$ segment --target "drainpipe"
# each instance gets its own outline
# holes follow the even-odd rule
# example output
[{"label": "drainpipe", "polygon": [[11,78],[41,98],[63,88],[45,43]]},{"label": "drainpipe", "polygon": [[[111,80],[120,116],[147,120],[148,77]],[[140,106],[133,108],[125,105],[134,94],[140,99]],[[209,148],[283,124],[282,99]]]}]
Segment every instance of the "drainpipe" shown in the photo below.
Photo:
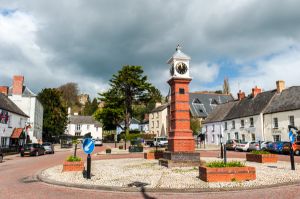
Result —
[{"label": "drainpipe", "polygon": [[263,113],[260,113],[261,128],[262,135],[261,135],[263,140],[261,141],[266,141],[264,131],[264,122]]}]

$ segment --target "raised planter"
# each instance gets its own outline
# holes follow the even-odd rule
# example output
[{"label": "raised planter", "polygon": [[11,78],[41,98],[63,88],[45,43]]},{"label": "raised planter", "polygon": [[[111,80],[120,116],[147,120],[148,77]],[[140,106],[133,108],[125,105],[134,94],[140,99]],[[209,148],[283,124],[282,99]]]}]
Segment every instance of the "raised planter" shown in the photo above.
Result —
[{"label": "raised planter", "polygon": [[207,182],[225,182],[240,181],[244,181],[255,180],[256,178],[256,171],[254,167],[244,166],[246,167],[232,167],[212,168],[203,166],[199,166],[199,178],[204,181]]},{"label": "raised planter", "polygon": [[153,159],[158,159],[163,158],[163,152],[161,151],[157,152],[150,152],[144,153],[144,159],[150,159],[148,160]]},{"label": "raised planter", "polygon": [[135,146],[129,146],[129,152],[143,152],[143,147]]},{"label": "raised planter", "polygon": [[83,171],[84,169],[84,162],[82,161],[71,162],[65,161],[63,164],[63,172],[74,171]]},{"label": "raised planter", "polygon": [[275,164],[278,160],[278,155],[274,154],[255,154],[247,153],[246,156],[246,160],[251,162],[266,163],[270,163],[275,162]]}]

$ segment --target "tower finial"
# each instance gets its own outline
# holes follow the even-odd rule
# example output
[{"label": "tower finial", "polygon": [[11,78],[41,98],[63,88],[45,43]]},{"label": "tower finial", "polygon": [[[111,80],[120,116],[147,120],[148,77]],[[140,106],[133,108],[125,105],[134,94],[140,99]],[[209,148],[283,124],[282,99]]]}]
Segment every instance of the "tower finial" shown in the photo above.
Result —
[{"label": "tower finial", "polygon": [[180,51],[182,47],[181,47],[179,43],[176,48],[176,51]]}]

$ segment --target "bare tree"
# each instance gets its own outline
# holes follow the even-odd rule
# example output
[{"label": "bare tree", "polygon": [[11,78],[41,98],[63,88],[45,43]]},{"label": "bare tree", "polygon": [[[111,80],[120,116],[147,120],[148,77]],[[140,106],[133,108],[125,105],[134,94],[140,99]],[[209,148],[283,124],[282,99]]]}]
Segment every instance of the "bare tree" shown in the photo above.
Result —
[{"label": "bare tree", "polygon": [[78,101],[78,84],[76,83],[70,82],[60,86],[58,89],[60,91],[61,91],[63,99],[65,100],[67,106],[70,107],[75,106],[73,105],[79,104]]}]

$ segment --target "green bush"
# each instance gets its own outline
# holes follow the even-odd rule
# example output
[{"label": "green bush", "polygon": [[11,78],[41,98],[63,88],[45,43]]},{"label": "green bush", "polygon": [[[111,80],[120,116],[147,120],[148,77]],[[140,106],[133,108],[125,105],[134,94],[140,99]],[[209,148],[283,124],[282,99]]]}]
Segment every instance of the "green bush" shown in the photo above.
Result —
[{"label": "green bush", "polygon": [[212,162],[206,163],[205,165],[206,167],[215,168],[231,167],[244,167],[245,165],[245,164],[238,161],[233,161],[229,162],[228,161],[226,165],[223,161],[214,161]]},{"label": "green bush", "polygon": [[66,161],[71,162],[77,162],[82,160],[82,158],[75,156],[72,155],[70,156],[66,159]]},{"label": "green bush", "polygon": [[153,149],[153,150],[148,151],[151,153],[155,153],[156,152],[161,153],[165,151],[165,150],[158,149],[158,150]]},{"label": "green bush", "polygon": [[263,154],[270,154],[270,152],[262,150],[258,151],[260,150],[255,150],[250,153],[258,155]]}]

